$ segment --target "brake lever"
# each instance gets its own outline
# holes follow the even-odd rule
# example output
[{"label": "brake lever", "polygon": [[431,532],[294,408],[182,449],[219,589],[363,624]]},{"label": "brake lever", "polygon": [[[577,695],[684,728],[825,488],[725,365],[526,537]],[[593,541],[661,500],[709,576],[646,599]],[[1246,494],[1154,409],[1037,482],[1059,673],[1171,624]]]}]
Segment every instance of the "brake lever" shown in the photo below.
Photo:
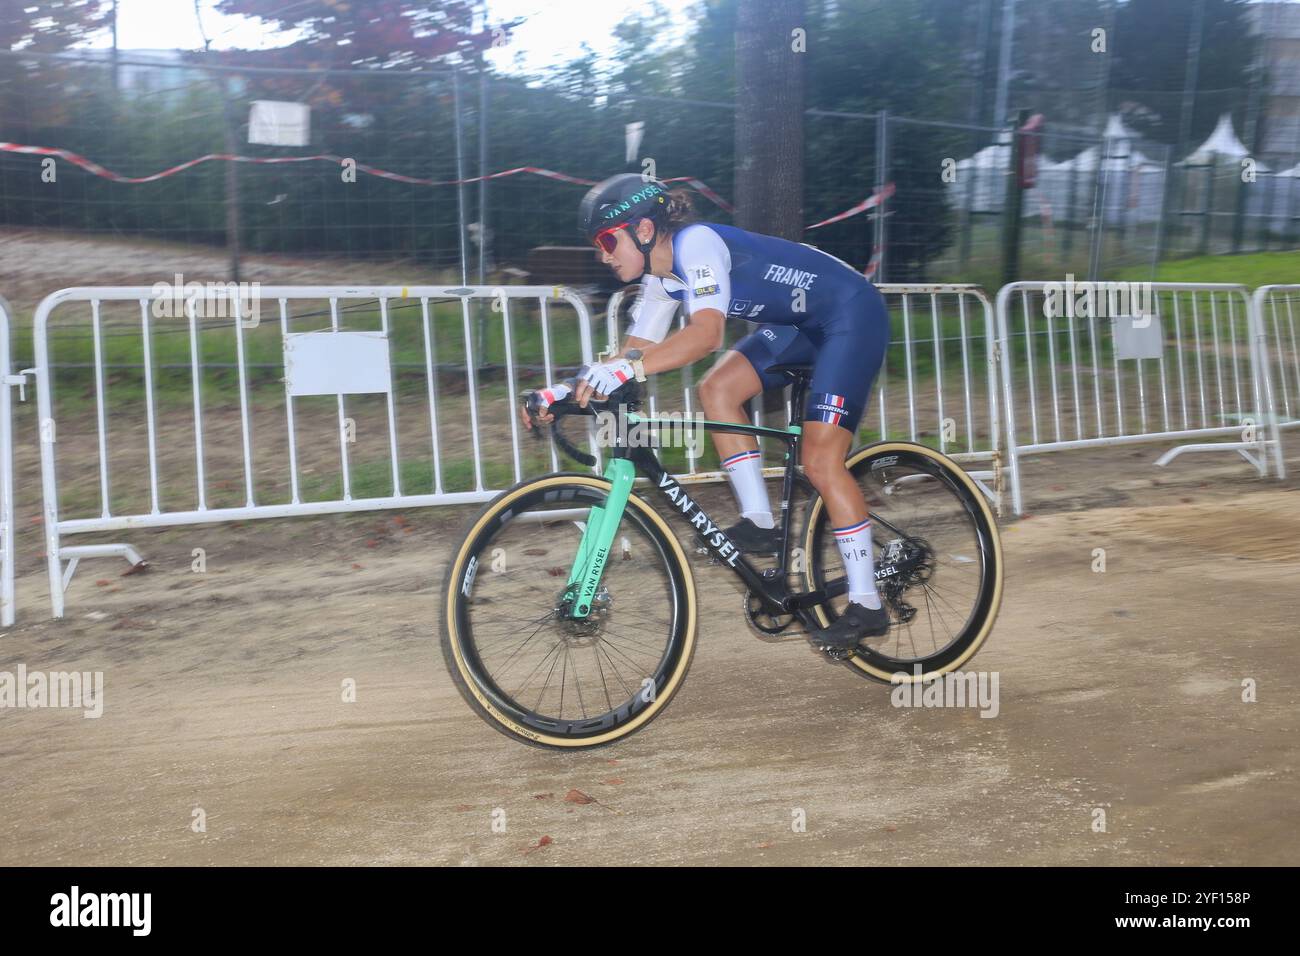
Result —
[{"label": "brake lever", "polygon": [[533,435],[535,441],[542,440],[541,429],[542,424],[538,418],[537,411],[531,405],[535,390],[522,390],[518,394],[521,406],[533,426],[527,430]]},{"label": "brake lever", "polygon": [[[611,396],[607,396],[603,401],[590,397],[586,406],[581,406],[576,403],[571,395],[562,401],[551,404],[548,408],[553,415],[552,428],[552,439],[569,457],[589,467],[594,467],[598,461],[595,457],[580,450],[564,436],[559,427],[561,420],[567,415],[584,415],[594,417],[618,404],[623,404],[629,407],[638,407],[641,390],[639,384],[634,380],[625,384],[616,390],[621,396],[621,402],[615,402]],[[533,411],[528,410],[539,430],[540,426]]]},{"label": "brake lever", "polygon": [[565,437],[560,428],[560,423],[566,415],[579,414],[595,414],[594,410],[578,406],[567,400],[562,403],[556,403],[561,406],[555,415],[551,431],[552,438],[567,455],[577,461],[589,467],[594,467],[597,461],[595,457],[580,450]]}]

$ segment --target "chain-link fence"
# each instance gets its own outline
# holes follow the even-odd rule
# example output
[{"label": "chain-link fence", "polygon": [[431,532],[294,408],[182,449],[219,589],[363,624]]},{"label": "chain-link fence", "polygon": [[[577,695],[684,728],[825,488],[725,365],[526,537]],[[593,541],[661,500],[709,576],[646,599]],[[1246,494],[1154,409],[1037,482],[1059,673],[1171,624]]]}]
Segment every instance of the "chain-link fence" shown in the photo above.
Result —
[{"label": "chain-link fence", "polygon": [[[36,152],[0,151],[0,227],[41,230],[36,246],[18,246],[24,268],[52,255],[62,264],[40,272],[44,288],[66,281],[125,280],[171,270],[188,252],[207,250],[206,264],[189,270],[281,282],[407,278],[413,281],[563,281],[545,250],[578,245],[573,214],[586,183],[625,169],[696,181],[698,210],[706,220],[729,222],[734,175],[735,110],[731,103],[644,96],[610,103],[569,87],[536,85],[466,69],[413,72],[310,71],[134,61],[128,53],[119,64],[58,57],[6,55],[0,62],[0,139]],[[805,116],[805,239],[882,281],[965,281],[997,286],[1016,241],[1021,274],[1100,275],[1153,265],[1162,257],[1294,246],[1300,233],[1300,199],[1295,152],[1257,157],[1250,170],[1234,155],[1184,165],[1171,147],[1113,128],[1094,136],[1048,127],[1038,140],[1036,185],[1015,195],[1014,148],[1008,130],[890,115],[809,109]],[[310,106],[310,137],[302,147],[249,143],[250,109],[266,99]],[[626,162],[624,132],[629,121],[645,124],[635,162]],[[112,241],[59,252],[50,235]],[[121,262],[127,240],[138,250]]]}]

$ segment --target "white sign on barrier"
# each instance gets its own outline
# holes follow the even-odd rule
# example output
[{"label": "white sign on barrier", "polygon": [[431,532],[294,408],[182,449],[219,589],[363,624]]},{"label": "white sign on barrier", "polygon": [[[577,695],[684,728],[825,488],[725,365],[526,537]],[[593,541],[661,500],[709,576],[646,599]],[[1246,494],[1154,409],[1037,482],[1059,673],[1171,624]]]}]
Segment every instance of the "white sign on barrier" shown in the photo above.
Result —
[{"label": "white sign on barrier", "polygon": [[[516,399],[521,386],[557,380],[557,343],[553,342],[551,304],[557,300],[570,306],[578,335],[562,345],[566,368],[592,361],[589,315],[582,298],[564,287],[269,286],[258,289],[261,304],[278,303],[284,394],[281,448],[255,443],[255,417],[280,412],[275,402],[255,401],[253,388],[266,389],[266,376],[253,377],[247,349],[259,330],[232,323],[239,421],[230,439],[206,436],[208,368],[200,352],[203,334],[225,334],[219,326],[205,333],[196,309],[188,309],[183,324],[165,330],[188,356],[189,376],[160,378],[162,366],[153,359],[154,323],[150,287],[65,288],[45,297],[36,310],[33,326],[38,417],[55,430],[49,326],[53,311],[63,304],[89,305],[89,331],[94,344],[94,433],[98,448],[98,513],[88,517],[62,517],[56,459],[63,445],[42,441],[43,528],[53,617],[63,617],[64,595],[81,558],[119,556],[135,564],[141,557],[126,543],[68,546],[63,539],[70,534],[191,525],[237,520],[474,503],[489,500],[504,486],[503,467],[519,482],[525,472]],[[426,392],[423,403],[417,391],[404,395],[413,410],[404,420],[424,430],[420,441],[430,458],[402,457],[390,347],[392,313],[399,310],[407,350],[420,349]],[[115,336],[136,336],[142,349],[143,402],[110,407],[102,347],[107,321]],[[303,487],[300,449],[325,442],[337,457],[341,487],[323,500]],[[529,383],[521,382],[516,362],[512,309],[521,299],[536,304],[536,325],[527,330],[540,355],[530,356]],[[334,395],[332,439],[302,422],[294,406],[301,395]],[[297,334],[291,331],[290,303],[328,301],[329,330]],[[339,300],[362,299],[376,304],[380,331],[341,330]],[[476,355],[473,306],[478,306],[480,323],[499,324],[505,369]],[[382,393],[384,411],[363,430],[345,405],[352,393]],[[383,458],[370,457],[365,490],[354,487],[351,462],[357,437],[387,448]],[[439,395],[439,370],[450,364],[464,379],[463,404]],[[139,456],[124,481],[110,481],[109,460],[129,452]],[[468,466],[472,490],[446,491],[451,466]],[[161,392],[187,380],[190,397],[170,391],[167,414],[154,414]],[[404,466],[426,463],[429,470],[414,469],[424,492],[409,490]],[[148,493],[138,504],[115,505],[118,490]],[[455,421],[438,407],[446,403],[461,406]],[[450,345],[456,361],[439,361],[438,350]],[[588,437],[593,456],[602,456],[593,435]],[[408,426],[402,442],[412,444],[417,437]],[[238,291],[212,290],[209,296],[235,296]],[[448,437],[451,453],[469,456],[447,462]],[[497,465],[498,476],[485,476],[487,465]],[[435,306],[443,306],[441,329],[436,321]],[[452,308],[461,321],[448,322]]]},{"label": "white sign on barrier", "polygon": [[289,333],[284,336],[284,357],[287,387],[292,396],[378,393],[387,393],[390,389],[391,377],[387,336],[383,333],[363,331]]},{"label": "white sign on barrier", "polygon": [[[1132,334],[1158,330],[1160,347],[1152,356],[1145,343],[1128,340],[1126,331],[1107,338],[1096,314],[1062,315],[1050,297],[1059,283],[1020,281],[1001,287],[996,300],[1008,471],[1014,514],[1024,513],[1019,461],[1025,455],[1103,445],[1197,439],[1202,441],[1174,446],[1154,462],[1160,466],[1187,452],[1236,451],[1264,477],[1272,459],[1279,477],[1285,477],[1269,374],[1268,345],[1257,313],[1244,286],[1220,283],[1151,283],[1150,328],[1139,328],[1149,315],[1129,320]],[[1129,362],[1123,348],[1142,349]],[[1257,429],[1243,424],[1248,421],[1265,425]]]},{"label": "white sign on barrier", "polygon": [[1117,316],[1111,319],[1117,357],[1122,360],[1147,359],[1159,359],[1164,340],[1161,324],[1158,318],[1153,316]]}]

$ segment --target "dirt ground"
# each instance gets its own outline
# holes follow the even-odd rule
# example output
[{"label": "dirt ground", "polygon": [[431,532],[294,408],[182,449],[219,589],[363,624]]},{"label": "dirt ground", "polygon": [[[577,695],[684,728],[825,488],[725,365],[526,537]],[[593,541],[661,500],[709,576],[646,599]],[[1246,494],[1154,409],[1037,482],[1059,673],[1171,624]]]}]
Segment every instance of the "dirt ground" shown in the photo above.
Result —
[{"label": "dirt ground", "polygon": [[[967,669],[999,675],[997,717],[982,718],[978,709],[893,707],[890,689],[821,659],[797,633],[765,643],[744,624],[736,579],[702,562],[695,567],[702,609],[697,655],[682,691],[647,729],[607,748],[577,753],[544,752],[508,741],[477,718],[455,692],[436,641],[443,564],[470,511],[453,507],[74,537],[69,543],[130,542],[151,563],[148,573],[127,575],[122,560],[86,559],[70,584],[64,621],[49,620],[32,403],[16,406],[19,624],[0,634],[0,671],[103,671],[104,716],[87,720],[79,710],[0,708],[0,769],[8,789],[0,810],[0,864],[800,864],[1300,864],[1300,787],[1296,784],[1300,577],[1300,432],[1287,436],[1292,478],[1263,480],[1232,454],[1190,454],[1157,469],[1160,444],[1042,456],[1023,463],[1028,519],[1001,521],[1008,579],[996,631]],[[1,287],[22,310],[72,278],[58,270],[92,261],[101,284],[156,281],[108,239],[58,237],[57,255],[28,254],[52,238],[0,230]],[[60,483],[95,511],[94,432],[88,418],[61,423]],[[251,265],[250,281],[347,281],[337,267],[268,259]],[[113,445],[112,475],[139,490],[140,426]],[[221,251],[184,256],[160,246],[158,254],[192,279],[224,274]],[[206,419],[215,457],[238,455],[237,415]],[[268,481],[280,454],[278,421],[256,419]],[[214,497],[239,497],[239,476],[213,466]],[[718,486],[701,496],[712,515],[729,515],[729,492]],[[326,462],[322,448],[305,444],[304,474]],[[363,262],[354,278],[398,280]],[[206,550],[207,572],[191,571],[193,548]],[[190,454],[164,441],[164,465]],[[1094,548],[1105,548],[1106,572],[1094,572]],[[356,681],[356,702],[342,701],[347,680]],[[406,416],[404,426],[423,433],[426,420]]]},{"label": "dirt ground", "polygon": [[[895,864],[1300,864],[1300,787],[1296,779],[1300,646],[1300,479],[1263,480],[1231,454],[1188,454],[1163,470],[1152,465],[1161,445],[1044,455],[1023,464],[1029,518],[1002,521],[1007,583],[996,631],[968,668],[1000,675],[997,717],[973,709],[893,707],[889,689],[821,659],[798,634],[767,644],[745,626],[736,579],[702,562],[695,567],[703,605],[697,654],[683,689],[655,722],[627,740],[594,751],[554,754],[513,743],[477,719],[456,693],[437,648],[438,589],[448,549],[469,512],[448,508],[75,537],[73,543],[128,541],[152,564],[148,573],[123,576],[124,561],[86,559],[69,587],[65,620],[49,620],[33,461],[19,461],[18,625],[0,635],[0,669],[103,671],[104,716],[86,720],[79,709],[0,709],[0,768],[7,790],[0,814],[0,864]],[[712,513],[726,514],[729,493],[717,486],[703,502]],[[1300,473],[1300,432],[1288,436],[1292,473]],[[207,572],[191,572],[192,548],[207,550]],[[356,702],[343,703],[341,685],[356,681]],[[1106,572],[1093,571],[1096,547],[1106,549]],[[595,799],[581,804],[564,798],[574,789]],[[1258,699],[1243,702],[1243,681]]]},{"label": "dirt ground", "polygon": [[[31,310],[46,295],[60,287],[86,285],[89,274],[97,285],[152,285],[158,281],[171,282],[176,271],[183,274],[186,281],[229,281],[229,260],[224,248],[205,248],[172,242],[163,242],[63,231],[6,227],[0,229],[0,288],[17,312]],[[426,271],[412,265],[360,260],[308,258],[259,253],[243,257],[241,281],[269,284],[315,284],[413,282],[413,278],[424,277]],[[168,264],[161,271],[158,262]]]}]

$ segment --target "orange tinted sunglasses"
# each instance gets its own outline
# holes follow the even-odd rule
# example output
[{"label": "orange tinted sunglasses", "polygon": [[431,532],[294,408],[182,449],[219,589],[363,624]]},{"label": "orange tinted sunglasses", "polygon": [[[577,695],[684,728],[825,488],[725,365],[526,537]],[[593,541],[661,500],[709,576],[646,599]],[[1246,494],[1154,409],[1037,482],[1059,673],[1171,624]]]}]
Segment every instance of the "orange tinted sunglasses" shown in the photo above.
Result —
[{"label": "orange tinted sunglasses", "polygon": [[602,230],[592,238],[593,245],[599,250],[612,255],[617,246],[617,231],[631,226],[630,221]]}]

